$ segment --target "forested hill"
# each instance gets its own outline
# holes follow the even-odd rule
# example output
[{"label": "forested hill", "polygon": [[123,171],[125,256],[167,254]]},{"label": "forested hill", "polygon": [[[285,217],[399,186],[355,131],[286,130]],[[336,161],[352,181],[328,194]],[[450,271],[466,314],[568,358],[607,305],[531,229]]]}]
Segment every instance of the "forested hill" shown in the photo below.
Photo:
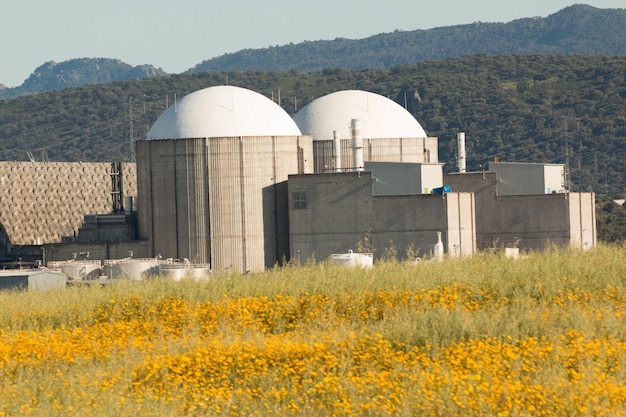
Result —
[{"label": "forested hill", "polygon": [[481,54],[471,56],[378,69],[359,70],[327,69],[318,73],[253,71],[167,76],[108,84],[84,86],[0,101],[0,160],[28,160],[31,156],[37,160],[68,161],[98,161],[129,160],[133,156],[131,140],[144,138],[148,129],[167,106],[191,92],[208,86],[228,84],[244,87],[276,99],[280,94],[282,107],[291,115],[315,98],[342,89],[360,89],[377,93],[394,100],[409,110],[423,126],[429,135],[439,137],[441,159],[447,172],[455,170],[456,133],[462,131],[466,132],[468,169],[475,170],[497,156],[503,161],[520,161],[562,163],[569,161],[573,190],[591,190],[608,195],[626,191],[626,80],[626,57],[575,55],[511,55],[493,56]]},{"label": "forested hill", "polygon": [[381,34],[358,40],[339,38],[332,40],[309,41],[260,49],[247,49],[213,58],[197,65],[188,72],[243,70],[284,71],[295,69],[305,72],[314,72],[330,67],[351,69],[384,68],[426,60],[437,60],[480,53],[495,55],[506,54],[544,54],[548,53],[626,55],[626,9],[600,9],[585,5],[573,5],[544,18],[539,17],[519,19],[506,23],[491,23],[477,22],[465,25],[441,27],[426,30],[402,31]]}]

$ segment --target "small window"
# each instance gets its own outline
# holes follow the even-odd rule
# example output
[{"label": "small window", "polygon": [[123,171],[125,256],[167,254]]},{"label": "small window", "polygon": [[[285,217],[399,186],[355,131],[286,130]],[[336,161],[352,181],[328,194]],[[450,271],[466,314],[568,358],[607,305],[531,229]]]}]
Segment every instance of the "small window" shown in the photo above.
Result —
[{"label": "small window", "polygon": [[306,193],[304,192],[293,192],[293,208],[296,209],[306,209]]}]

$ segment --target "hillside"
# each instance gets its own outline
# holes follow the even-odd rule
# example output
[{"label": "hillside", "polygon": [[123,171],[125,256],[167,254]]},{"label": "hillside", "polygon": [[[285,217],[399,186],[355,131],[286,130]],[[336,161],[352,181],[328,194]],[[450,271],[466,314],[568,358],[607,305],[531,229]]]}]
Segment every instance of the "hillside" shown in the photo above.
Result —
[{"label": "hillside", "polygon": [[[258,49],[247,49],[206,60],[189,69],[189,73],[259,70],[284,72],[293,69],[307,73],[318,72],[326,68],[365,69],[384,69],[399,65],[413,64],[425,60],[439,60],[482,53],[491,55],[512,54],[528,55],[549,54],[626,55],[626,9],[600,9],[585,5],[574,5],[546,17],[526,18],[504,23],[475,22],[471,24],[433,28],[428,30],[400,31],[379,34],[363,39],[349,39],[319,40]],[[29,78],[20,87],[8,88],[0,83],[0,99],[84,85],[154,77],[166,75],[162,69],[147,65],[133,67],[118,60],[102,58],[80,58],[58,63],[50,61],[35,69]]]},{"label": "hillside", "polygon": [[290,115],[315,98],[341,89],[362,89],[389,97],[407,108],[423,126],[429,135],[440,137],[440,159],[448,172],[455,170],[456,132],[466,131],[468,151],[468,169],[475,170],[495,157],[503,161],[523,161],[561,163],[569,162],[573,190],[592,190],[602,195],[613,195],[626,189],[623,162],[626,158],[626,57],[571,55],[512,55],[492,56],[481,54],[472,56],[393,67],[387,70],[361,70],[327,69],[318,73],[308,74],[293,70],[281,73],[255,71],[177,75],[99,85],[90,85],[0,101],[0,159],[22,161],[27,159],[62,161],[127,161],[132,159],[131,139],[141,139],[160,114],[176,100],[193,91],[213,85],[231,84],[251,89],[269,97],[281,97],[281,105]]},{"label": "hillside", "polygon": [[507,23],[492,23],[476,22],[471,24],[412,31],[399,31],[381,34],[358,40],[339,38],[332,40],[311,41],[259,49],[247,49],[206,60],[187,71],[190,72],[245,70],[280,71],[295,69],[305,72],[314,72],[331,67],[350,69],[385,68],[427,60],[438,60],[481,53],[493,55],[510,54],[587,54],[626,55],[626,9],[600,9],[585,5],[574,5],[544,18],[528,18],[515,20]]},{"label": "hillside", "polygon": [[132,66],[115,59],[97,58],[80,58],[59,63],[52,61],[47,62],[37,68],[21,86],[9,89],[0,84],[0,98],[10,98],[22,95],[32,94],[89,84],[104,84],[116,81],[139,79],[167,75],[164,71],[149,65]]}]

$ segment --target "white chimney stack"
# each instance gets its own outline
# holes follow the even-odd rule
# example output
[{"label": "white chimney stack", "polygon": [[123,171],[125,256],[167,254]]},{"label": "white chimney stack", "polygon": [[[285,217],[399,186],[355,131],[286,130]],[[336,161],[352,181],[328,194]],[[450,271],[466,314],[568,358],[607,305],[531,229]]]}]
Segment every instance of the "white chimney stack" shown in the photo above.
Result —
[{"label": "white chimney stack", "polygon": [[353,152],[354,166],[356,171],[363,171],[364,169],[363,147],[362,138],[361,119],[352,119],[351,123],[352,135],[352,142]]},{"label": "white chimney stack", "polygon": [[341,172],[341,139],[339,131],[334,130],[333,133],[333,156],[334,172]]},{"label": "white chimney stack", "polygon": [[457,135],[458,149],[458,155],[457,166],[460,173],[466,173],[466,161],[465,138],[465,133],[460,131]]}]

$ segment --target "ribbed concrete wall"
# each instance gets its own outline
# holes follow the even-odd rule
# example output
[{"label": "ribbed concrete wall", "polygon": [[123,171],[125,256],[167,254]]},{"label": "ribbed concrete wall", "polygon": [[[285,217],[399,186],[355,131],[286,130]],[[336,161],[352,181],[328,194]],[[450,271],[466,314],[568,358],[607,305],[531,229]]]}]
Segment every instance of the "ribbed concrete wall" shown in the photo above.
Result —
[{"label": "ribbed concrete wall", "polygon": [[286,197],[286,182],[288,174],[312,171],[312,143],[310,136],[296,137],[240,137],[141,141],[137,143],[138,179],[140,191],[138,206],[140,237],[152,240],[152,256],[188,258],[195,262],[210,263],[213,270],[257,271],[271,266],[284,255],[288,257],[288,243]]},{"label": "ribbed concrete wall", "polygon": [[[393,162],[438,163],[437,138],[382,138],[380,139],[363,139],[363,153],[364,161]],[[314,154],[314,173],[325,173],[333,171],[334,165],[332,147],[333,149],[333,140],[318,140],[313,142]],[[341,138],[341,167],[348,170],[354,168],[352,144],[352,138]]]},{"label": "ribbed concrete wall", "polygon": [[[111,163],[18,162],[0,162],[0,222],[4,227],[13,245],[29,245],[61,242],[61,236],[69,236],[79,229],[85,214],[103,214],[110,213],[112,209],[112,192]],[[134,163],[124,163],[122,168],[124,196],[137,196],[136,168]]]},{"label": "ribbed concrete wall", "polygon": [[595,193],[570,193],[568,194],[570,227],[570,245],[583,249],[589,249],[596,246],[597,233],[596,228],[595,203]]}]

